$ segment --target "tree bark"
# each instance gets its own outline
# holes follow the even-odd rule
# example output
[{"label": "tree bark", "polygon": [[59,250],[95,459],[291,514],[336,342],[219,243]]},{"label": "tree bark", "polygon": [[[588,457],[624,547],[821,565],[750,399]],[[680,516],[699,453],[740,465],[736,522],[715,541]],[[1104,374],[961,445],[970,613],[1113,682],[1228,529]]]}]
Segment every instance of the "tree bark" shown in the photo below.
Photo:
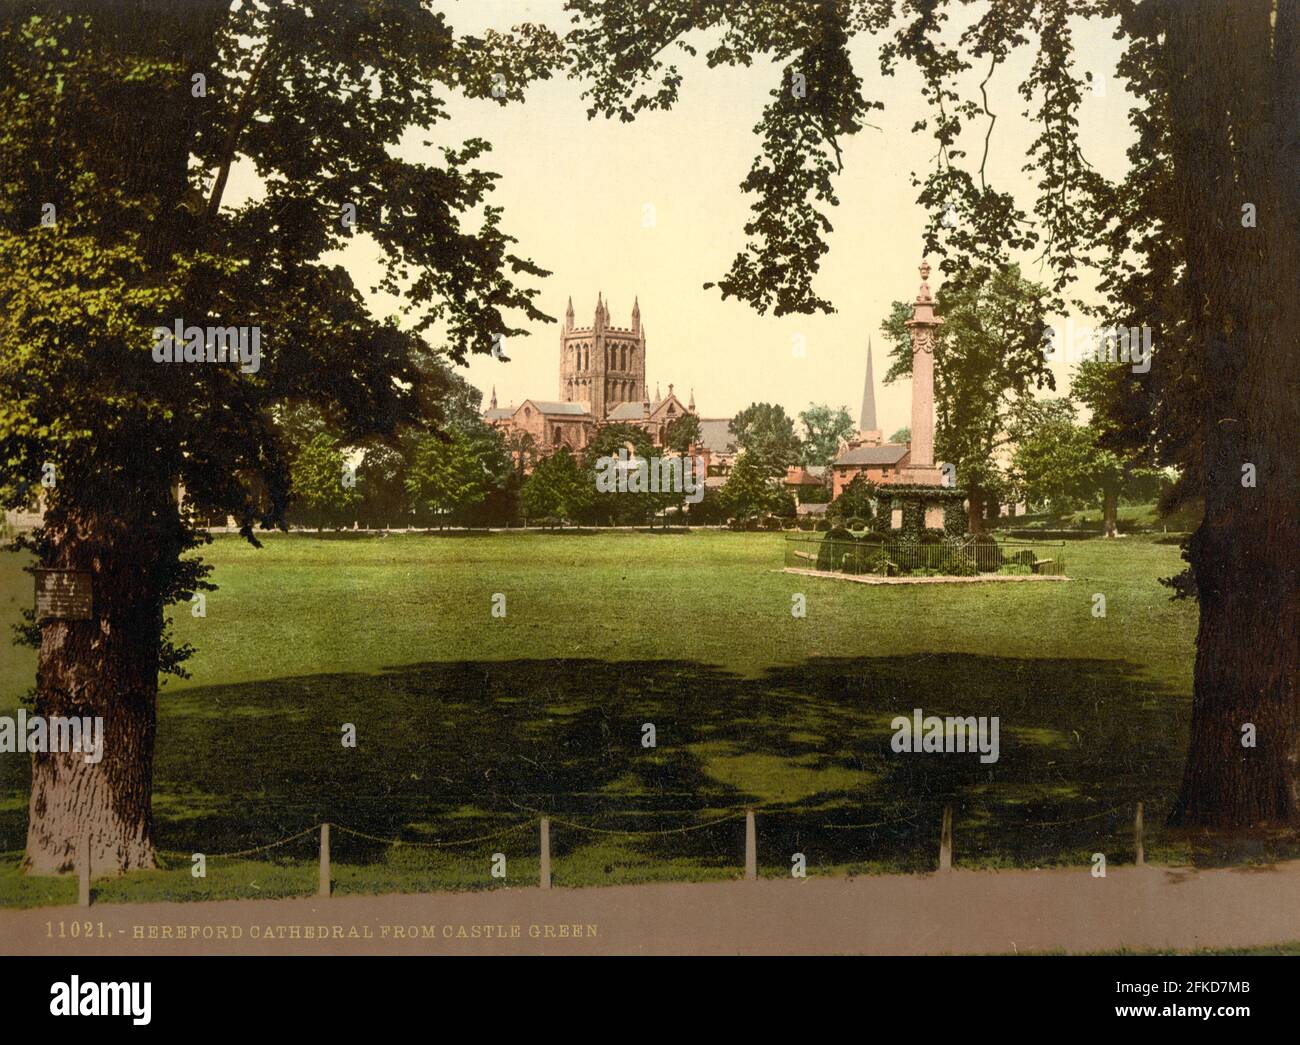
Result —
[{"label": "tree bark", "polygon": [[[1297,5],[1241,0],[1206,12],[1200,5],[1170,4],[1167,39],[1176,221],[1187,251],[1187,309],[1205,396],[1201,426],[1206,512],[1188,548],[1200,602],[1189,753],[1172,823],[1225,827],[1300,823],[1300,467],[1300,427],[1294,390],[1300,382],[1300,319],[1295,288],[1300,282],[1300,243],[1296,209],[1300,115],[1295,104],[1300,56]],[[1244,227],[1239,219],[1245,202],[1256,205],[1260,228]],[[1246,464],[1255,470],[1254,484],[1247,483]]]},{"label": "tree bark", "polygon": [[1105,537],[1112,538],[1118,535],[1117,517],[1118,503],[1118,489],[1107,488],[1103,492],[1103,532]]},{"label": "tree bark", "polygon": [[978,487],[970,486],[968,490],[967,506],[968,520],[968,530],[973,535],[981,535],[985,534],[984,517],[984,494]]},{"label": "tree bark", "polygon": [[155,867],[151,799],[164,577],[176,561],[179,518],[164,486],[155,492],[154,513],[92,514],[55,506],[46,518],[42,566],[91,572],[94,606],[92,620],[48,620],[41,623],[35,714],[42,716],[88,716],[102,719],[100,760],[87,763],[85,752],[34,753],[26,851],[23,869],[29,873],[67,873],[77,869],[83,840],[89,840],[92,871],[102,874]]}]

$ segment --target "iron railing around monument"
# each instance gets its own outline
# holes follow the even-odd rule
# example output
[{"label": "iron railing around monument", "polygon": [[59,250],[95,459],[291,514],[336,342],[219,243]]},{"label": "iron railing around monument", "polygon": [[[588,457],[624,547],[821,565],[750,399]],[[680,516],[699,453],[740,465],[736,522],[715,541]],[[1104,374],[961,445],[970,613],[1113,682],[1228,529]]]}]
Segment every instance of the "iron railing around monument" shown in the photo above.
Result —
[{"label": "iron railing around monument", "polygon": [[1064,575],[1064,542],[979,539],[969,537],[917,542],[902,540],[885,535],[869,534],[860,539],[828,538],[799,533],[785,537],[785,567],[856,575],[897,576]]}]

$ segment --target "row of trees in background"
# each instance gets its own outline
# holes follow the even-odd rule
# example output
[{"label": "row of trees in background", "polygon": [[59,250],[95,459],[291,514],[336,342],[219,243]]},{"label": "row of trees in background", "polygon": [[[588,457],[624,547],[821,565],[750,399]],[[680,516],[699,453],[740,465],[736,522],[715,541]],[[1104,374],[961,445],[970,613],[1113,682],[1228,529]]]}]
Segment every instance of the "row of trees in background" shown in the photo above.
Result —
[{"label": "row of trees in background", "polygon": [[281,424],[287,435],[293,495],[285,514],[289,524],[306,527],[501,526],[562,521],[591,525],[640,525],[669,513],[697,525],[717,524],[740,516],[794,514],[794,501],[780,483],[788,463],[798,463],[805,448],[781,407],[758,403],[736,417],[737,441],[742,450],[724,485],[709,486],[698,500],[685,492],[599,492],[596,480],[597,461],[626,449],[630,457],[653,462],[660,457],[685,454],[700,437],[698,418],[686,414],[667,429],[664,446],[655,446],[642,428],[622,423],[603,426],[580,455],[565,448],[543,457],[527,436],[508,435],[482,421],[480,413],[481,394],[450,369],[444,367],[438,379],[449,391],[437,418],[401,427],[392,438],[349,446],[320,410],[305,404],[282,411]]},{"label": "row of trees in background", "polygon": [[[285,515],[292,525],[323,528],[361,526],[368,528],[441,525],[502,526],[552,519],[595,525],[637,525],[668,512],[681,512],[693,524],[714,524],[752,515],[794,515],[796,503],[781,483],[790,465],[828,465],[855,428],[846,408],[812,404],[794,421],[779,404],[754,403],[734,417],[730,427],[739,453],[724,485],[712,485],[695,504],[678,493],[598,493],[595,478],[596,461],[626,448],[630,456],[652,460],[664,455],[687,454],[701,437],[698,417],[683,415],[668,428],[663,447],[655,446],[641,428],[623,423],[603,426],[580,455],[564,449],[543,457],[528,436],[507,435],[481,420],[479,392],[448,368],[442,368],[438,380],[449,390],[437,419],[404,427],[392,437],[359,447],[347,445],[319,410],[303,404],[283,412],[282,423],[289,437],[293,497]],[[803,492],[804,500],[830,500],[829,488]]]},{"label": "row of trees in background", "polygon": [[[441,427],[410,425],[389,440],[349,448],[317,409],[303,405],[286,412],[293,496],[286,514],[290,524],[308,527],[509,526],[531,521],[563,520],[592,525],[639,525],[669,511],[698,526],[758,515],[793,516],[796,504],[781,482],[789,465],[829,463],[853,429],[846,409],[815,405],[798,415],[804,436],[779,404],[755,403],[738,414],[731,425],[740,452],[724,485],[711,487],[693,504],[679,493],[597,493],[595,461],[623,450],[645,460],[686,452],[699,436],[699,419],[687,414],[670,428],[664,447],[655,447],[641,429],[624,423],[602,427],[580,457],[566,450],[541,458],[526,438],[509,437],[480,420],[478,392],[449,370],[443,378],[455,389]],[[1038,399],[1026,384],[979,396],[973,390],[992,390],[1020,368],[1034,369],[1026,353],[999,358],[984,335],[957,337],[952,331],[978,320],[977,307],[964,314],[961,300],[952,303],[953,325],[941,328],[936,386],[939,457],[956,465],[958,480],[970,493],[970,528],[982,532],[1001,503],[1021,500],[1059,516],[1080,508],[1101,507],[1104,532],[1115,534],[1120,499],[1150,502],[1169,486],[1165,471],[1102,446],[1099,426],[1079,421],[1079,405],[1091,408],[1104,363],[1083,363],[1075,373],[1072,398]],[[836,502],[833,515],[870,518],[854,495],[851,509]],[[830,501],[830,486],[800,490],[804,502]],[[896,350],[890,380],[906,372]],[[898,302],[886,332],[895,335],[900,308]],[[891,442],[906,443],[910,433],[905,429],[891,435]]]}]

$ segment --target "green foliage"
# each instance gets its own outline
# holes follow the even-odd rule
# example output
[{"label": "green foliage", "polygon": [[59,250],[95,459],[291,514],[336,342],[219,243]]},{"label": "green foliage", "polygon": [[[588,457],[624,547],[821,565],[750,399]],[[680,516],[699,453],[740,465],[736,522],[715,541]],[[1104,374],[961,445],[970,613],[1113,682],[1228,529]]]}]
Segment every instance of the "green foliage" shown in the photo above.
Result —
[{"label": "green foliage", "polygon": [[779,404],[755,403],[736,414],[728,428],[735,437],[736,447],[751,455],[751,465],[761,469],[767,476],[783,476],[788,467],[799,462],[802,452],[802,445],[795,431],[794,423]]},{"label": "green foliage", "polygon": [[686,454],[692,444],[698,444],[701,436],[701,428],[698,415],[688,413],[680,416],[674,420],[667,426],[664,439],[665,447],[680,454]]},{"label": "green foliage", "polygon": [[[588,484],[593,496],[583,514],[584,520],[603,525],[636,525],[646,522],[669,507],[683,503],[683,494],[622,491],[600,492],[596,484],[596,468],[600,457],[617,457],[621,449],[626,451],[630,461],[634,459],[645,460],[652,468],[663,453],[663,449],[654,445],[649,435],[640,427],[623,422],[602,426],[583,452],[583,462]],[[692,416],[684,414],[680,421]]]},{"label": "green foliage", "polygon": [[355,485],[350,486],[345,482],[347,458],[334,436],[322,431],[312,436],[294,457],[290,471],[296,505],[301,507],[300,517],[306,525],[342,525],[349,513],[361,502],[361,496]]},{"label": "green foliage", "polygon": [[399,526],[410,522],[412,507],[405,487],[406,461],[399,449],[384,443],[376,443],[366,448],[357,469],[358,487],[362,497],[360,512],[367,527]]},{"label": "green foliage", "polygon": [[546,518],[577,519],[589,509],[595,496],[594,485],[588,472],[579,466],[567,447],[563,447],[555,453],[539,461],[523,486],[520,497],[521,507],[527,518],[534,521]]},{"label": "green foliage", "polygon": [[1148,498],[1161,486],[1162,471],[1145,467],[1102,446],[1103,430],[1096,424],[1081,425],[1075,422],[1075,408],[1069,399],[1039,401],[1020,413],[1013,430],[1016,445],[1012,460],[1014,483],[1029,502],[1050,504],[1056,513],[1085,505],[1096,506],[1103,501],[1108,511],[1113,512],[1121,495],[1127,492],[1136,497]]},{"label": "green foliage", "polygon": [[829,465],[834,459],[842,442],[855,434],[855,425],[846,407],[841,406],[837,411],[825,404],[811,404],[808,408],[799,414],[799,419],[804,431],[801,463],[805,465]]},{"label": "green foliage", "polygon": [[925,515],[924,502],[916,497],[904,496],[900,498],[902,513],[899,540],[918,544],[923,538],[925,531]]},{"label": "green foliage", "polygon": [[944,515],[943,529],[946,536],[950,538],[960,538],[968,532],[968,516],[965,508],[961,501],[955,499],[946,502],[943,507]]},{"label": "green foliage", "polygon": [[793,501],[772,477],[769,467],[763,463],[763,457],[744,450],[737,458],[722,492],[723,497],[731,516],[739,518],[770,513],[794,515]]},{"label": "green foliage", "polygon": [[494,492],[505,487],[512,477],[512,466],[503,440],[499,432],[475,419],[465,428],[453,428],[449,433],[422,433],[414,437],[404,485],[411,502],[417,510],[430,513],[442,522],[469,522],[476,511]]},{"label": "green foliage", "polygon": [[[407,161],[396,148],[413,133],[450,140],[448,94],[489,97],[494,71],[504,71],[510,100],[532,79],[548,76],[563,58],[555,34],[533,28],[459,38],[441,15],[420,4],[301,3],[245,4],[196,0],[183,4],[75,4],[67,14],[38,5],[7,5],[0,15],[0,331],[0,507],[25,503],[45,461],[57,463],[59,482],[48,498],[42,556],[72,555],[78,541],[104,541],[97,555],[135,560],[142,545],[161,558],[141,598],[169,602],[192,583],[180,555],[200,542],[191,517],[161,507],[178,479],[204,514],[233,515],[250,541],[255,527],[283,525],[296,478],[299,505],[333,511],[356,496],[339,488],[339,449],[428,416],[442,388],[428,365],[427,337],[440,337],[445,358],[456,363],[545,317],[532,303],[537,291],[514,282],[546,272],[516,252],[489,197],[496,176],[478,165],[490,146],[476,137]],[[261,356],[256,370],[218,363],[158,363],[152,358],[153,330],[174,323],[258,328]],[[348,272],[331,259],[356,232],[340,220],[346,204],[378,248],[379,288],[402,300],[403,325],[373,317]],[[331,422],[328,437],[295,442],[279,425],[284,404],[314,403]],[[237,163],[257,172],[263,191],[235,201],[225,195],[230,172]],[[164,667],[185,654],[163,636],[162,611],[157,614]],[[196,72],[207,78],[202,98],[189,89]],[[42,225],[43,204],[56,204],[56,222]]]},{"label": "green foliage", "polygon": [[893,444],[905,445],[910,443],[911,435],[911,431],[910,426],[906,426],[896,431],[889,437],[888,441]]},{"label": "green foliage", "polygon": [[[832,501],[828,510],[828,515],[842,519],[854,517],[870,522],[875,518],[878,493],[876,485],[870,481],[865,472],[860,472],[842,489],[840,495]],[[884,515],[888,520],[888,510]]]}]

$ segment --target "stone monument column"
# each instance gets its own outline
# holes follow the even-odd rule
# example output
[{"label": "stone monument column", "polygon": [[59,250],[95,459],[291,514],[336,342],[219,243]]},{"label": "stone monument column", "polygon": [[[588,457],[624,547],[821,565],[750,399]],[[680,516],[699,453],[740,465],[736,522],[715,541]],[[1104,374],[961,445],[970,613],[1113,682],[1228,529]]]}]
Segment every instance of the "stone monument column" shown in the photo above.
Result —
[{"label": "stone monument column", "polygon": [[906,324],[910,330],[913,350],[912,373],[911,436],[909,463],[902,473],[902,480],[907,483],[938,486],[942,484],[942,476],[934,461],[934,350],[937,328],[943,321],[934,314],[934,301],[928,283],[930,266],[924,261],[919,269],[922,281],[914,306],[912,318]]}]

